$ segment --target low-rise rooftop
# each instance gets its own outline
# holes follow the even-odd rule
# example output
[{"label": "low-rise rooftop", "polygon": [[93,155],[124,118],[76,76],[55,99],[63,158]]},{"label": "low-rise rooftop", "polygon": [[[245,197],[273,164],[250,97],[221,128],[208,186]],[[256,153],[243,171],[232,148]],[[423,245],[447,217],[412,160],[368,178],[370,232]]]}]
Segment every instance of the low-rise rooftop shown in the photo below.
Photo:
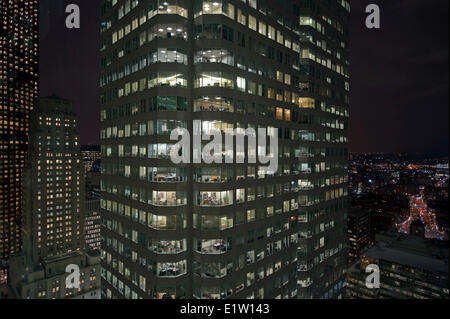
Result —
[{"label": "low-rise rooftop", "polygon": [[416,236],[385,232],[377,235],[376,240],[376,244],[362,253],[363,256],[376,259],[381,259],[404,265],[406,265],[431,271],[437,273],[449,273],[448,254],[448,244],[434,240],[427,239]]}]

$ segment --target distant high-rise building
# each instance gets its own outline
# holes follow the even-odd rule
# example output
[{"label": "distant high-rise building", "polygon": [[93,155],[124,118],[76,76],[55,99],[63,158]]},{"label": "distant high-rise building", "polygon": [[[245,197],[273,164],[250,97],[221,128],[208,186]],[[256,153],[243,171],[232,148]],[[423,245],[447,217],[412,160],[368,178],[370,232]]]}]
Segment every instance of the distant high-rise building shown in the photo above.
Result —
[{"label": "distant high-rise building", "polygon": [[[361,253],[361,259],[349,269],[346,290],[347,297],[353,299],[449,299],[449,265],[448,242],[427,239],[418,236],[395,233],[382,233],[376,235],[376,244]],[[367,288],[366,279],[372,272],[365,272],[367,265],[378,265],[380,277],[380,288]]]},{"label": "distant high-rise building", "polygon": [[100,172],[96,173],[90,172],[89,174],[90,178],[86,178],[86,200],[85,204],[86,208],[86,224],[85,222],[86,244],[87,246],[93,249],[100,249],[101,237],[100,230],[101,232],[100,221],[100,186],[95,182],[100,180]]},{"label": "distant high-rise building", "polygon": [[[347,253],[344,229],[347,204],[347,132],[349,109],[349,1],[201,0],[165,0],[119,1],[103,0],[102,4],[101,75],[101,135],[102,167],[101,198],[103,264],[102,296],[111,298],[340,298],[345,277]],[[279,140],[278,152],[270,154],[279,160],[278,170],[271,175],[247,158],[243,164],[175,164],[170,160],[171,134],[176,127],[210,136],[214,132],[235,129],[237,133],[254,128],[263,128]],[[245,151],[218,152],[217,156],[243,156]],[[267,155],[266,148],[253,153]]]},{"label": "distant high-rise building", "polygon": [[90,197],[86,199],[86,243],[90,248],[95,249],[99,249],[101,241],[100,226],[100,197]]},{"label": "distant high-rise building", "polygon": [[[76,124],[76,117],[71,103],[55,96],[39,99],[39,104],[32,115],[29,146],[24,174],[23,190],[24,202],[24,246],[23,253],[10,257],[10,271],[11,287],[18,298],[69,298],[79,296],[90,298],[101,295],[94,291],[100,287],[100,256],[98,252],[87,251],[85,246],[85,209],[84,170],[80,152],[80,144]],[[81,272],[81,288],[66,288],[66,267],[72,264],[77,265]]]},{"label": "distant high-rise building", "polygon": [[369,246],[370,240],[370,215],[369,211],[354,208],[348,211],[347,220],[347,229],[348,251],[348,264],[350,265],[359,260],[361,250]]},{"label": "distant high-rise building", "polygon": [[100,146],[94,145],[89,145],[85,146],[81,146],[81,153],[83,161],[85,168],[85,173],[87,174],[91,172],[99,172],[99,166],[101,157]]},{"label": "distant high-rise building", "polygon": [[[21,245],[21,235],[22,219],[21,215],[22,195],[21,189],[22,171],[25,164],[25,158],[28,142],[30,113],[38,96],[38,1],[12,0],[1,1],[0,8],[0,259],[7,259],[11,253],[19,252]],[[0,262],[0,277],[3,272]]]},{"label": "distant high-rise building", "polygon": [[84,178],[83,165],[80,153],[80,143],[76,125],[76,115],[70,102],[55,96],[41,98],[32,118],[30,137],[30,144],[27,159],[27,167],[24,173],[25,180],[24,185],[24,245],[31,243],[32,259],[35,263],[41,258],[66,253],[84,248]]}]

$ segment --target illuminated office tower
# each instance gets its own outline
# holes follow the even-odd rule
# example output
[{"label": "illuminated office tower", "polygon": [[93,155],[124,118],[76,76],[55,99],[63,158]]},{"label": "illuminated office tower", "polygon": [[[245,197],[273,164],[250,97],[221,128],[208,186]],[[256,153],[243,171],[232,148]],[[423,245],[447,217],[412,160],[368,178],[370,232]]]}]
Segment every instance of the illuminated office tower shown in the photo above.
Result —
[{"label": "illuminated office tower", "polygon": [[7,259],[11,253],[19,251],[21,247],[21,176],[25,161],[29,129],[29,114],[38,95],[38,1],[20,1],[6,0],[0,2],[0,259]]},{"label": "illuminated office tower", "polygon": [[[133,1],[102,1],[101,80],[101,150],[102,161],[101,200],[103,265],[102,272],[102,297],[110,298],[340,298],[346,264],[346,241],[344,231],[344,219],[347,202],[347,137],[349,76],[348,1],[283,1],[241,0],[193,1],[173,0]],[[195,120],[201,122],[201,132],[207,136],[214,130],[258,128],[276,128],[279,144],[277,172],[267,175],[259,164],[253,164],[246,158],[245,164],[174,164],[170,157],[170,134],[176,127],[187,128],[192,134]],[[243,155],[235,149],[233,155]]]},{"label": "illuminated office tower", "polygon": [[348,263],[349,266],[359,260],[360,256],[360,252],[371,245],[370,226],[370,212],[362,209],[353,208],[349,210],[347,216],[347,225],[346,227],[347,233]]},{"label": "illuminated office tower", "polygon": [[[23,252],[10,257],[10,283],[15,295],[21,299],[36,298],[70,298],[83,296],[87,298],[99,297],[100,293],[90,294],[100,287],[100,253],[96,251],[87,251],[85,240],[85,209],[84,168],[80,150],[80,143],[76,123],[76,116],[71,103],[56,96],[39,99],[39,103],[32,114],[30,132],[30,140],[24,172],[23,191],[24,200],[23,209],[24,221]],[[73,264],[80,268],[81,276],[81,288],[77,289],[66,287],[66,267]]]}]

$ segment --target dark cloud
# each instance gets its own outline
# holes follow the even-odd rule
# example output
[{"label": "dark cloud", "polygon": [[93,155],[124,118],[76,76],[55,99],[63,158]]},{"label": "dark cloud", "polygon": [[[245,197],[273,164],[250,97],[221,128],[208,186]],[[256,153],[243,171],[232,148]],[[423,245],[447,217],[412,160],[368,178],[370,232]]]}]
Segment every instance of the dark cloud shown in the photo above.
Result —
[{"label": "dark cloud", "polygon": [[[350,147],[351,151],[376,152],[420,152],[441,155],[448,154],[448,39],[448,18],[449,0],[406,0],[402,1],[382,0],[365,1],[361,0],[353,0],[352,5],[352,13],[350,30],[351,38],[351,90]],[[370,3],[379,4],[381,11],[381,29],[377,30],[364,28],[365,6]]]},{"label": "dark cloud", "polygon": [[[99,6],[100,0],[40,0],[40,93],[42,97],[54,93],[72,101],[78,116],[78,125],[82,143],[87,144],[99,144],[99,125],[100,121],[99,90],[98,85],[99,81],[100,51],[100,13]],[[81,29],[67,29],[65,25],[65,6],[72,3],[80,6],[81,16]]]}]

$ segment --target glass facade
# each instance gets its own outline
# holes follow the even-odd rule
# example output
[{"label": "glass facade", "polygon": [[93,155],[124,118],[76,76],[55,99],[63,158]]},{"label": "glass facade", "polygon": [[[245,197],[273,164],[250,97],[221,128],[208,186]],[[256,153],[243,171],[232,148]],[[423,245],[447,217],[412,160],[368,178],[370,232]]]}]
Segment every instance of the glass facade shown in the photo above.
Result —
[{"label": "glass facade", "polygon": [[[349,109],[349,50],[348,27],[349,5],[347,1],[313,1],[309,0],[275,1],[240,0],[153,1],[109,0],[102,4],[102,70],[101,74],[102,202],[103,298],[341,298],[346,264],[344,221],[347,206],[347,132]],[[279,142],[278,171],[268,175],[260,165],[246,161],[242,164],[174,164],[170,159],[170,133],[178,126],[193,132],[193,120],[199,120],[202,134],[210,134],[212,130],[274,128]]]}]

